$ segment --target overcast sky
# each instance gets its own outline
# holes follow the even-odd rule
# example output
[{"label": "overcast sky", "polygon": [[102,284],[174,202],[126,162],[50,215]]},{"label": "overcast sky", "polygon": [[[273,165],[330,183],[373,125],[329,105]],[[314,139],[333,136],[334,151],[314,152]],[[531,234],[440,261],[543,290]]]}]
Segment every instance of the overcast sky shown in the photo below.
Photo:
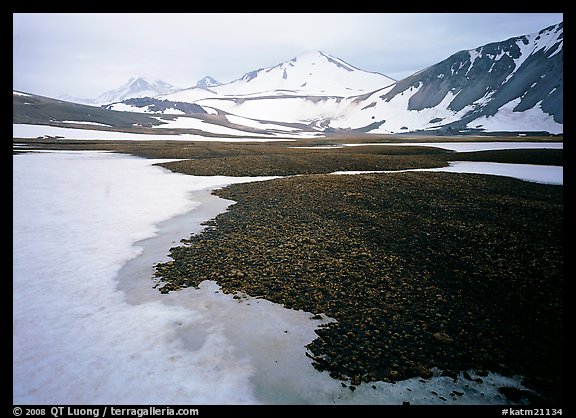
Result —
[{"label": "overcast sky", "polygon": [[160,14],[154,13],[130,14],[15,13],[13,17],[13,87],[17,90],[53,97],[68,95],[84,98],[94,98],[106,91],[120,86],[133,77],[142,76],[165,81],[179,87],[191,87],[206,74],[226,84],[253,70],[273,66],[308,51],[318,50],[337,57],[360,69],[385,74],[395,79],[400,79],[440,61],[461,50],[472,49],[485,44],[535,32],[563,20],[563,13],[422,13],[397,14],[393,13],[278,14]]}]

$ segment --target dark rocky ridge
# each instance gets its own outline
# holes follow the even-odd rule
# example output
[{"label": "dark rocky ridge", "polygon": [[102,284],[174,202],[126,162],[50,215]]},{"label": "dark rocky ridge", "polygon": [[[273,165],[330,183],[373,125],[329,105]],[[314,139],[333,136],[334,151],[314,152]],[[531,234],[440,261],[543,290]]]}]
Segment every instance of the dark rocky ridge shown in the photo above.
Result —
[{"label": "dark rocky ridge", "polygon": [[[207,112],[200,106],[194,103],[180,102],[158,99],[149,97],[142,97],[138,98],[132,98],[124,100],[122,103],[139,108],[148,108],[149,111],[154,112],[162,112],[170,108],[181,111],[186,115],[197,114],[207,114]],[[103,108],[108,109],[115,103],[110,104],[112,105],[104,105]]]},{"label": "dark rocky ridge", "polygon": [[413,94],[409,99],[408,110],[420,110],[437,106],[450,91],[455,96],[448,106],[449,110],[458,111],[484,97],[490,97],[484,105],[478,105],[463,116],[459,121],[447,124],[442,128],[465,129],[467,123],[481,116],[493,116],[500,107],[513,100],[521,99],[513,111],[520,112],[531,108],[541,101],[542,111],[553,115],[555,122],[563,123],[563,53],[558,51],[562,48],[563,38],[563,22],[541,30],[536,39],[546,33],[555,32],[559,33],[556,43],[548,48],[542,48],[529,55],[518,69],[514,61],[521,56],[520,45],[529,45],[529,36],[522,36],[488,44],[477,48],[471,52],[477,55],[473,61],[469,51],[459,51],[446,59],[398,82],[391,90],[379,98],[389,101],[396,96],[422,85],[419,91]]},{"label": "dark rocky ridge", "polygon": [[[58,126],[63,124],[62,120],[98,123],[108,125],[120,129],[132,129],[136,125],[143,127],[150,127],[162,124],[158,119],[151,116],[140,113],[130,112],[121,112],[98,107],[74,103],[36,95],[27,94],[25,95],[13,94],[13,123],[34,124],[40,124]],[[101,130],[106,128],[99,127]]]}]

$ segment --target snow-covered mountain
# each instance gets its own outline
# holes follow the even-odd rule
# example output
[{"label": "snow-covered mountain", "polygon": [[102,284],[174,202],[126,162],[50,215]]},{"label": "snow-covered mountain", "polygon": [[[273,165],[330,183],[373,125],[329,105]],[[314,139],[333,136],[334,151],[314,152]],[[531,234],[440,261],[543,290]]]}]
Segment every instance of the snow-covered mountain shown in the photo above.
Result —
[{"label": "snow-covered mountain", "polygon": [[[225,114],[264,121],[302,124],[315,130],[333,116],[337,115],[335,103],[340,103],[344,98],[370,92],[383,87],[393,85],[396,81],[382,74],[364,71],[354,67],[340,59],[318,51],[305,53],[273,67],[255,70],[230,83],[207,87],[198,86],[157,97],[166,101],[195,103],[214,114]],[[118,103],[107,107],[116,110],[131,110],[125,103]]]},{"label": "snow-covered mountain", "polygon": [[[290,60],[269,68],[264,68],[249,72],[237,80],[224,84],[208,76],[200,80],[194,87],[153,94],[149,90],[153,90],[136,79],[136,92],[130,97],[141,97],[145,95],[168,101],[193,103],[206,98],[224,99],[223,106],[226,107],[226,100],[237,104],[239,96],[245,99],[260,97],[292,97],[296,96],[335,97],[342,98],[365,93],[394,84],[395,80],[382,74],[364,71],[354,67],[340,59],[318,51],[313,51],[302,54]],[[126,91],[131,92],[135,81],[115,90],[105,93],[98,98],[99,104],[108,104],[122,101]],[[125,109],[124,105],[118,105],[118,109]],[[140,94],[143,90],[147,94]]]},{"label": "snow-covered mountain", "polygon": [[[294,128],[305,134],[361,132],[379,133],[432,132],[443,134],[483,132],[545,132],[556,134],[563,133],[563,22],[532,34],[519,36],[461,51],[404,79],[396,81],[382,74],[360,70],[337,58],[318,51],[308,52],[272,67],[252,71],[229,83],[221,84],[207,76],[191,88],[159,93],[143,80],[137,79],[110,94],[100,96],[99,101],[109,109],[135,112],[194,115],[205,112],[216,117],[211,119],[251,128],[270,124],[285,126],[289,133]],[[118,99],[129,95],[154,96],[155,104],[135,103]],[[184,104],[195,104],[202,108],[188,109]],[[180,126],[185,127],[192,119],[182,119]]]},{"label": "snow-covered mountain", "polygon": [[151,80],[141,77],[129,79],[127,83],[116,89],[110,90],[95,98],[95,103],[99,105],[112,103],[132,98],[147,97],[151,97],[171,93],[181,89],[161,80]]},{"label": "snow-covered mountain", "polygon": [[365,93],[392,84],[396,81],[382,74],[360,70],[338,58],[331,56],[319,51],[311,51],[303,54],[273,67],[260,69],[246,73],[243,77],[230,83],[219,86],[215,89],[219,94],[227,96],[233,95],[238,96],[242,95],[249,96],[268,94],[278,95],[291,94],[325,96],[338,96],[345,97]]},{"label": "snow-covered mountain", "polygon": [[120,102],[124,100],[133,98],[150,97],[171,93],[181,90],[181,89],[161,80],[152,80],[141,76],[136,78],[131,78],[123,85],[117,88],[106,91],[96,98],[92,98],[88,99],[75,97],[67,95],[60,96],[59,99],[75,103],[92,105],[93,106],[99,106],[115,102]]},{"label": "snow-covered mountain", "polygon": [[221,83],[208,75],[197,82],[196,87],[203,88],[207,88],[219,86],[223,83]]},{"label": "snow-covered mountain", "polygon": [[431,131],[442,133],[511,131],[563,133],[563,22],[532,34],[520,36],[457,52],[446,59],[397,82],[384,75],[360,70],[337,58],[318,51],[309,52],[275,66],[251,71],[233,82],[216,86],[196,87],[161,96],[162,100],[196,103],[210,113],[253,119],[263,121],[300,124],[318,132],[347,132],[394,133]]},{"label": "snow-covered mountain", "polygon": [[333,128],[354,128],[369,132],[400,132],[426,130],[439,130],[445,133],[474,130],[489,131],[547,131],[551,133],[563,133],[563,24],[559,23],[532,34],[517,37],[458,52],[446,59],[398,82],[390,88],[375,92],[352,100],[339,117],[334,118],[328,125]]}]

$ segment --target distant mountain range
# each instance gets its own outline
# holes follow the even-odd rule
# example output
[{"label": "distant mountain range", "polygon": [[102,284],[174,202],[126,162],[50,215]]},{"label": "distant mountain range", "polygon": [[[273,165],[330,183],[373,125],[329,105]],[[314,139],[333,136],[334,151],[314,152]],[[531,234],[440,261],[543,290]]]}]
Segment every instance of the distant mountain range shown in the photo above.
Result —
[{"label": "distant mountain range", "polygon": [[[319,51],[308,52],[273,67],[254,70],[229,83],[223,84],[207,76],[190,88],[180,89],[159,80],[133,79],[119,88],[102,94],[91,104],[99,104],[106,109],[127,112],[181,115],[179,127],[198,126],[191,118],[202,118],[207,133],[216,125],[227,126],[252,132],[295,135],[301,134],[354,133],[425,133],[448,134],[511,132],[559,134],[563,132],[563,22],[538,32],[491,43],[469,50],[459,51],[442,61],[399,81],[382,74],[360,70],[338,58]],[[265,125],[275,125],[271,131]]]},{"label": "distant mountain range", "polygon": [[100,106],[114,102],[118,102],[132,98],[147,97],[151,97],[174,92],[181,90],[181,89],[161,80],[152,80],[142,77],[131,78],[123,85],[115,89],[109,90],[103,93],[95,99],[88,99],[76,98],[69,96],[61,96],[60,99],[77,103]]}]

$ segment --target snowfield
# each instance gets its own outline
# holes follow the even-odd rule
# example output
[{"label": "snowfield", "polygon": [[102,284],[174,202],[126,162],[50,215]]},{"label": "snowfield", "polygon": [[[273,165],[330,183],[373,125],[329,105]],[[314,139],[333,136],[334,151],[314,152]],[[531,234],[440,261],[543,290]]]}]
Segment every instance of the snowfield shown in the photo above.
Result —
[{"label": "snowfield", "polygon": [[329,126],[336,128],[356,128],[363,127],[375,122],[383,122],[379,127],[369,130],[370,133],[392,133],[405,132],[429,128],[440,123],[429,123],[436,118],[441,118],[443,124],[458,120],[471,108],[468,106],[457,112],[447,109],[448,104],[454,99],[454,95],[449,91],[442,101],[436,106],[418,111],[409,109],[409,100],[422,88],[422,84],[416,87],[411,87],[407,92],[403,92],[395,96],[389,101],[385,101],[380,98],[388,89],[371,94],[367,99],[352,102],[349,106],[343,109],[340,116],[333,119]]},{"label": "snowfield", "polygon": [[[45,152],[13,155],[13,403],[20,404],[397,404],[407,401],[413,404],[501,404],[508,403],[496,389],[503,385],[520,387],[519,380],[492,374],[482,377],[483,383],[437,376],[427,380],[411,379],[393,384],[378,382],[360,386],[354,392],[312,367],[303,347],[315,337],[314,327],[331,319],[311,321],[311,313],[290,310],[264,300],[248,298],[241,302],[223,294],[215,283],[204,281],[199,289],[188,289],[163,295],[152,287],[152,260],[165,261],[168,248],[201,229],[200,223],[222,211],[231,203],[208,194],[209,190],[235,182],[258,181],[266,178],[195,177],[177,174],[151,164],[164,160],[150,160],[112,153],[88,152]],[[449,396],[453,389],[463,393],[462,397]]]},{"label": "snowfield", "polygon": [[348,64],[342,60],[319,51],[309,51],[273,67],[256,70],[246,74],[241,78],[232,82],[210,88],[222,96],[235,96],[259,94],[277,91],[290,91],[294,93],[302,92],[307,95],[335,95],[346,97],[373,91],[394,83],[393,79],[382,74],[360,70]]},{"label": "snowfield", "polygon": [[298,131],[298,129],[286,126],[276,124],[272,123],[263,122],[234,115],[229,114],[225,116],[227,120],[231,123],[259,129],[273,129],[285,131]]},{"label": "snowfield", "polygon": [[375,146],[412,146],[441,148],[458,152],[471,152],[493,150],[522,149],[563,149],[563,142],[475,142],[417,142],[395,143],[360,143],[342,144],[345,146],[364,146],[368,145]]},{"label": "snowfield", "polygon": [[526,181],[546,184],[559,185],[563,185],[563,166],[556,166],[525,164],[517,164],[469,161],[454,161],[449,163],[448,167],[424,169],[411,169],[391,171],[338,171],[331,173],[338,175],[347,175],[369,173],[389,173],[412,172],[444,172],[481,174],[511,177]]},{"label": "snowfield", "polygon": [[[234,131],[237,137],[210,137],[192,134],[163,134],[159,133],[158,135],[121,132],[98,130],[70,128],[66,128],[44,125],[13,124],[13,138],[35,138],[47,135],[48,136],[76,139],[97,140],[123,140],[146,141],[161,140],[194,141],[246,142],[290,141],[283,137],[302,137],[302,135],[293,135],[282,133],[282,138],[270,138],[271,135],[265,138],[251,137],[254,136],[263,136],[236,130],[229,129],[227,133]],[[222,128],[220,135],[225,127],[217,125],[212,125],[213,127]],[[308,137],[315,136],[311,132]],[[195,121],[197,126],[200,121]],[[211,125],[204,124],[203,127]],[[160,127],[157,132],[161,132]]]},{"label": "snowfield", "polygon": [[552,116],[542,111],[541,106],[541,101],[532,108],[522,112],[514,112],[513,109],[519,104],[521,99],[518,98],[502,106],[495,115],[490,117],[482,116],[467,124],[469,128],[479,127],[483,128],[486,132],[503,131],[546,131],[552,134],[563,134],[563,125],[556,122]]},{"label": "snowfield", "polygon": [[303,123],[305,124],[319,120],[334,118],[345,110],[345,105],[346,101],[339,98],[291,96],[287,95],[275,97],[266,96],[255,99],[211,98],[197,101],[196,104],[222,110],[237,116],[253,119],[265,119],[272,122],[297,123]]},{"label": "snowfield", "polygon": [[261,134],[244,131],[206,122],[201,119],[192,117],[178,117],[173,120],[165,121],[167,120],[162,120],[163,124],[161,125],[154,126],[154,129],[196,129],[217,134],[230,135],[238,135],[269,136]]}]

